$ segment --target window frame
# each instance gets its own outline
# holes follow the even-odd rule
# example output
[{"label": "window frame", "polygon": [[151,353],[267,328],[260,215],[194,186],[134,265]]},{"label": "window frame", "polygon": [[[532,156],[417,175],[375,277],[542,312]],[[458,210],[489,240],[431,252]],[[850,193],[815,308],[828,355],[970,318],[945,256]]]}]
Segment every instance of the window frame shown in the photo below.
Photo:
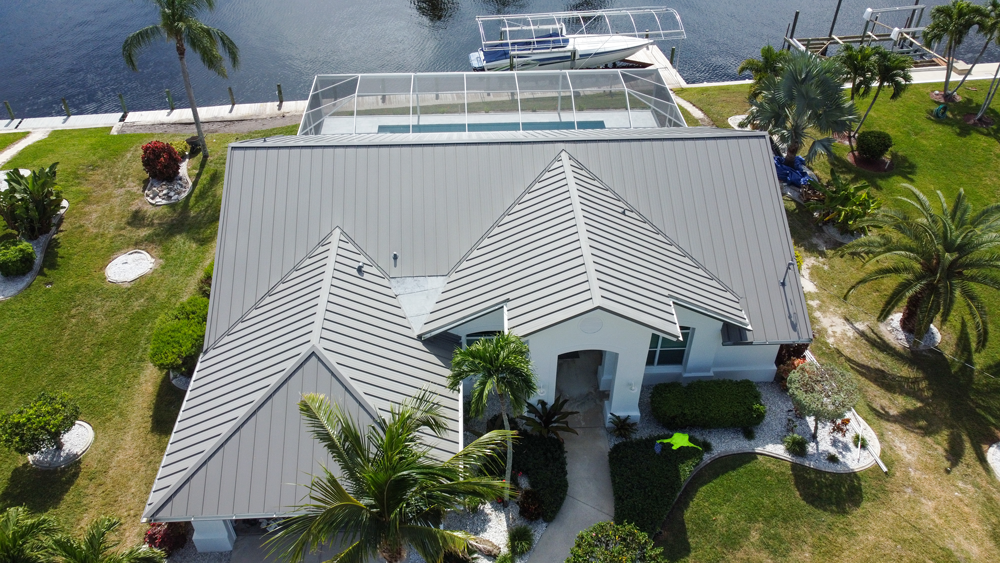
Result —
[{"label": "window frame", "polygon": [[[645,369],[659,369],[677,367],[683,368],[686,364],[694,330],[692,327],[680,326],[682,340],[673,340],[656,333],[651,333],[650,340],[647,350]],[[675,353],[678,351],[683,351],[679,362],[673,362],[663,363],[661,359],[662,352]],[[684,346],[672,346],[664,347],[663,342],[681,344]],[[657,338],[657,344],[655,348],[653,346],[653,339]]]}]

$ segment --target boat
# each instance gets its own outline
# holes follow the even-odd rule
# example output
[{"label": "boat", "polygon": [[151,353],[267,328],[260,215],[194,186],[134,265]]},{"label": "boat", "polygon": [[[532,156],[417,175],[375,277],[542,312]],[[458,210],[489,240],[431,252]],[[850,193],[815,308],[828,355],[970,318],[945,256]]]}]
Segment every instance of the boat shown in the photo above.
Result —
[{"label": "boat", "polygon": [[[482,39],[482,48],[469,54],[469,63],[475,71],[529,70],[534,69],[556,70],[598,68],[623,60],[652,44],[656,40],[685,38],[683,26],[676,11],[668,8],[636,8],[631,9],[599,10],[477,17]],[[488,36],[495,37],[499,30],[499,40],[488,40]]]}]

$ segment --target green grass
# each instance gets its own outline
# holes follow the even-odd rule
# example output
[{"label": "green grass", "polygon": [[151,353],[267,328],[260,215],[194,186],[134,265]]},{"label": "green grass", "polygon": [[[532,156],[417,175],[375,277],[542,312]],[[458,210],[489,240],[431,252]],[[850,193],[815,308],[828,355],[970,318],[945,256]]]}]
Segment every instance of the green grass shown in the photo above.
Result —
[{"label": "green grass", "polygon": [[0,151],[4,150],[9,146],[25,137],[30,133],[26,132],[15,132],[13,133],[4,133],[0,134]]},{"label": "green grass", "polygon": [[727,119],[734,115],[745,114],[748,108],[747,99],[748,85],[732,85],[731,86],[705,87],[678,89],[674,91],[676,95],[698,107],[708,116],[717,127],[730,128]]},{"label": "green grass", "polygon": [[[82,418],[94,425],[97,440],[81,462],[61,471],[36,471],[28,465],[25,458],[9,452],[0,453],[0,508],[23,504],[34,511],[52,513],[68,526],[79,527],[102,513],[122,517],[129,537],[138,540],[141,527],[138,520],[183,397],[147,359],[150,332],[157,317],[196,291],[197,280],[213,255],[218,222],[226,147],[237,135],[208,135],[213,156],[201,172],[194,192],[180,204],[155,208],[147,205],[140,191],[145,177],[139,161],[140,145],[154,138],[177,142],[187,135],[110,135],[104,130],[55,131],[47,138],[27,147],[10,162],[10,167],[35,168],[59,161],[59,181],[70,206],[61,228],[45,256],[41,274],[27,290],[0,305],[0,410],[11,410],[43,391],[66,391],[82,405]],[[158,260],[154,272],[125,287],[106,283],[102,270],[114,256],[135,248],[145,249]],[[295,133],[293,126],[242,137]],[[197,160],[190,173],[198,171]]]}]

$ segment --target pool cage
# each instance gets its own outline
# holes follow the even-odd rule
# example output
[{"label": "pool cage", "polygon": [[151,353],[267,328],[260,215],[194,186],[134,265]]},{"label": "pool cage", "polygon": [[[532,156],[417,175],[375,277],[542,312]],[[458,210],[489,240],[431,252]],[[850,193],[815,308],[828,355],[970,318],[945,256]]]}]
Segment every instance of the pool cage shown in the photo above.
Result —
[{"label": "pool cage", "polygon": [[621,70],[528,71],[524,72],[317,75],[299,129],[298,135],[342,134],[460,132],[682,127],[686,125],[669,90],[656,69]]}]

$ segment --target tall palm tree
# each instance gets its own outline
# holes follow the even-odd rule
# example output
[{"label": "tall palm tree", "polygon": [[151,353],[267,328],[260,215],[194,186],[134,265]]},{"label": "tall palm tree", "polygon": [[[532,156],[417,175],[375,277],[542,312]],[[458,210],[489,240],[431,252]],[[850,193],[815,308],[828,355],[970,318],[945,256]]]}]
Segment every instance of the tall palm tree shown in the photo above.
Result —
[{"label": "tall palm tree", "polygon": [[737,74],[751,73],[753,80],[751,87],[751,96],[756,97],[759,93],[759,87],[764,78],[768,76],[776,77],[780,75],[790,56],[789,52],[782,50],[778,50],[770,45],[765,45],[761,50],[761,55],[760,59],[750,58],[745,59],[740,65],[737,70]]},{"label": "tall palm tree", "polygon": [[950,4],[935,6],[931,12],[931,21],[923,32],[923,38],[927,44],[931,45],[946,41],[945,54],[947,65],[944,89],[945,100],[950,100],[955,93],[948,90],[957,50],[961,46],[972,27],[976,25],[982,16],[983,8],[966,0],[953,0]]},{"label": "tall palm tree", "polygon": [[[767,77],[763,78],[760,96],[749,100],[751,108],[740,126],[751,126],[759,130],[767,130],[785,147],[785,164],[794,166],[796,157],[807,141],[812,141],[805,159],[810,161],[820,154],[830,154],[833,141],[831,134],[849,133],[856,118],[854,104],[842,94],[843,67],[835,59],[821,59],[809,53],[793,52],[779,77]],[[814,130],[829,136],[817,139]]]},{"label": "tall palm tree", "polygon": [[142,546],[135,546],[122,551],[114,551],[120,542],[110,538],[120,525],[120,519],[104,516],[91,523],[85,531],[82,540],[67,536],[60,536],[53,539],[50,548],[55,560],[60,563],[165,563],[165,555],[161,550]]},{"label": "tall palm tree", "polygon": [[892,91],[890,100],[896,101],[906,90],[912,82],[912,76],[909,69],[914,65],[911,58],[888,50],[878,45],[873,50],[872,62],[874,69],[873,79],[877,84],[875,93],[865,113],[852,134],[856,136],[878,98],[883,88],[890,87]]},{"label": "tall palm tree", "polygon": [[348,547],[329,560],[345,563],[363,563],[380,556],[390,563],[402,562],[409,546],[427,561],[440,561],[445,552],[463,552],[472,536],[468,532],[441,529],[443,511],[458,507],[466,499],[492,500],[509,491],[508,484],[490,477],[478,476],[483,465],[494,460],[509,434],[501,431],[492,432],[473,442],[449,459],[440,461],[431,456],[431,448],[421,442],[421,434],[443,435],[447,427],[440,408],[426,391],[391,409],[389,417],[381,417],[365,431],[348,414],[321,395],[306,394],[298,406],[312,435],[323,444],[340,468],[342,476],[338,478],[325,468],[322,477],[314,476],[309,489],[309,503],[295,508],[299,515],[283,520],[267,543],[272,553],[280,552],[287,561],[301,561],[305,555],[338,538]]},{"label": "tall palm tree", "polygon": [[990,44],[998,39],[1000,35],[1000,0],[989,0],[984,6],[980,6],[977,15],[977,34],[983,36],[985,40],[983,46],[970,67],[953,91],[953,93],[958,91],[971,74]]},{"label": "tall palm tree", "polygon": [[46,546],[50,536],[56,533],[57,526],[54,520],[46,516],[32,518],[25,507],[13,507],[7,509],[0,517],[0,562],[7,563],[45,563],[49,561],[46,551]]},{"label": "tall palm tree", "polygon": [[971,318],[977,337],[976,349],[981,351],[988,340],[988,319],[986,305],[977,291],[980,286],[1000,290],[1000,204],[993,204],[975,213],[961,189],[950,207],[941,192],[937,192],[942,211],[936,212],[926,197],[914,187],[906,185],[912,196],[897,198],[917,213],[913,214],[897,209],[883,209],[858,223],[868,227],[882,228],[880,232],[856,240],[842,247],[839,253],[862,258],[864,267],[874,266],[846,292],[845,298],[862,286],[878,280],[891,279],[899,280],[887,297],[878,315],[878,321],[885,321],[902,303],[904,307],[901,322],[902,329],[916,336],[914,345],[920,342],[934,320],[940,315],[942,322],[947,322],[957,304],[963,303]]},{"label": "tall palm tree", "polygon": [[851,102],[858,97],[864,98],[868,95],[875,81],[875,48],[865,45],[855,46],[845,43],[835,57],[845,70],[845,75],[851,84]]},{"label": "tall palm tree", "polygon": [[[987,12],[986,19],[980,22],[980,32],[985,27],[993,31],[993,42],[1000,46],[1000,1],[996,0],[991,0],[986,7]],[[997,81],[1000,76],[1000,65],[998,65],[983,103],[979,111],[976,116],[976,121],[981,120],[990,106],[997,90],[1000,89],[1000,82]]]},{"label": "tall palm tree", "polygon": [[195,52],[207,68],[223,78],[228,77],[220,47],[234,70],[239,67],[239,50],[235,43],[221,30],[208,26],[197,19],[197,14],[203,10],[215,10],[215,0],[150,0],[159,10],[159,23],[136,31],[127,37],[122,46],[122,54],[128,67],[134,71],[138,71],[137,60],[138,52],[159,38],[174,44],[179,59],[184,85],[205,159],[209,156],[186,63],[186,53],[188,48]]},{"label": "tall palm tree", "polygon": [[[495,393],[498,398],[505,431],[509,431],[508,405],[513,416],[522,414],[529,399],[537,393],[537,381],[529,357],[528,345],[513,333],[505,332],[490,338],[481,339],[464,349],[454,352],[448,383],[450,389],[457,390],[464,379],[474,378],[470,407],[470,416],[479,417],[485,414],[490,393]],[[510,484],[513,456],[513,442],[508,438],[505,469],[505,481]]]}]

